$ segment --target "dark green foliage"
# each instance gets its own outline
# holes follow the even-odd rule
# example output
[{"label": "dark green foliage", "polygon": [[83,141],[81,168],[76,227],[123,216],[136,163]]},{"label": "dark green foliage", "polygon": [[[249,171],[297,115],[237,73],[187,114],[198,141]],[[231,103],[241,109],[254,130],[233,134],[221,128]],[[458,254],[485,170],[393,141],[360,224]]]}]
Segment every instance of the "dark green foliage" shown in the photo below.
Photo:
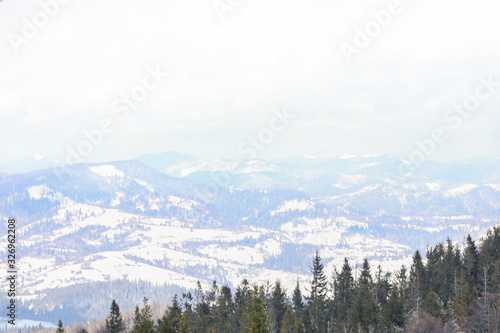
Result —
[{"label": "dark green foliage", "polygon": [[182,310],[179,303],[177,294],[174,296],[171,307],[170,305],[162,318],[158,320],[158,333],[175,333],[180,331],[181,322],[182,318]]},{"label": "dark green foliage", "polygon": [[[403,313],[403,327],[409,322],[411,316],[410,311],[411,313],[411,290],[409,282],[409,278],[407,275],[407,271],[404,264],[399,271],[395,275],[395,283],[393,287],[397,289],[400,303],[399,303],[402,309]],[[397,326],[398,322],[393,323]]]},{"label": "dark green foliage", "polygon": [[[404,266],[392,276],[379,267],[373,279],[368,259],[364,260],[357,279],[353,279],[353,271],[346,258],[340,271],[335,270],[331,281],[327,280],[322,260],[317,251],[312,261],[309,291],[305,303],[298,280],[290,299],[280,281],[252,286],[244,279],[236,288],[234,295],[230,287],[217,285],[215,281],[208,290],[204,291],[200,282],[194,293],[183,293],[180,301],[176,294],[155,326],[152,310],[144,297],[142,307],[136,306],[131,333],[138,333],[268,333],[404,332],[498,332],[500,325],[500,296],[499,292],[500,274],[500,227],[494,227],[478,245],[468,236],[463,251],[449,239],[427,249],[427,260],[425,264],[419,250],[415,252],[409,273]],[[114,300],[106,323],[106,332],[123,332],[120,311]],[[64,332],[63,323],[59,321],[57,332]]]},{"label": "dark green foliage", "polygon": [[284,315],[282,324],[279,333],[299,333],[300,331],[300,324],[299,317],[295,315],[294,314],[291,308],[292,307],[287,307],[285,312]]},{"label": "dark green foliage", "polygon": [[334,288],[333,311],[334,316],[336,320],[338,328],[344,327],[347,325],[347,321],[354,297],[355,297],[354,282],[352,274],[352,270],[347,258],[344,258],[344,263],[341,272],[339,273],[335,271],[334,276],[334,280],[333,284]]},{"label": "dark green foliage", "polygon": [[111,304],[109,317],[106,320],[105,333],[117,333],[124,332],[126,328],[126,326],[122,318],[122,316],[118,305],[114,299]]},{"label": "dark green foliage", "polygon": [[311,269],[312,279],[310,282],[310,296],[307,298],[308,302],[307,306],[308,306],[311,323],[312,332],[324,332],[327,328],[327,288],[328,284],[322,260],[317,250],[313,260]]},{"label": "dark green foliage", "polygon": [[296,316],[300,318],[301,317],[304,306],[302,294],[299,281],[297,280],[296,288],[295,288],[293,293],[292,300],[293,311]]},{"label": "dark green foliage", "polygon": [[422,312],[434,317],[442,319],[444,318],[444,312],[442,302],[436,293],[432,291],[430,291],[422,303]]},{"label": "dark green foliage", "polygon": [[64,333],[65,331],[64,326],[63,328],[63,324],[61,320],[59,320],[57,329],[56,330],[57,333]]},{"label": "dark green foliage", "polygon": [[270,331],[268,321],[266,315],[266,311],[264,303],[264,292],[263,287],[254,286],[252,290],[248,293],[248,297],[246,303],[246,308],[243,314],[242,333],[269,333]]},{"label": "dark green foliage", "polygon": [[399,289],[395,286],[392,290],[390,297],[385,308],[383,312],[384,321],[384,325],[387,331],[391,332],[399,329],[403,328],[406,322],[405,313],[404,301],[400,293]]},{"label": "dark green foliage", "polygon": [[273,331],[279,332],[281,331],[282,323],[287,306],[287,299],[286,292],[281,286],[281,281],[277,280],[272,291],[270,302],[270,317],[271,327],[273,327]]},{"label": "dark green foliage", "polygon": [[380,265],[379,265],[377,270],[376,281],[374,287],[377,304],[384,306],[386,305],[392,286],[391,287],[390,278],[391,274],[387,272],[384,274]]},{"label": "dark green foliage", "polygon": [[378,308],[374,294],[373,283],[370,271],[370,266],[368,261],[366,258],[363,262],[362,268],[358,282],[357,293],[352,306],[348,326],[354,331],[358,331],[367,332],[376,328],[378,324]]},{"label": "dark green foliage", "polygon": [[413,260],[410,272],[410,283],[411,305],[415,311],[418,317],[420,305],[421,300],[426,296],[428,288],[428,284],[426,270],[421,256],[420,251],[417,250],[413,256]]},{"label": "dark green foliage", "polygon": [[134,333],[155,333],[155,328],[152,311],[150,305],[148,304],[148,300],[145,296],[143,299],[143,306],[141,310],[137,305],[135,310],[134,323],[132,331]]},{"label": "dark green foliage", "polygon": [[215,324],[214,324],[216,332],[224,333],[227,332],[231,332],[232,328],[232,323],[234,319],[235,309],[234,303],[232,297],[232,293],[231,289],[227,286],[222,286],[214,306],[213,314],[215,318]]}]

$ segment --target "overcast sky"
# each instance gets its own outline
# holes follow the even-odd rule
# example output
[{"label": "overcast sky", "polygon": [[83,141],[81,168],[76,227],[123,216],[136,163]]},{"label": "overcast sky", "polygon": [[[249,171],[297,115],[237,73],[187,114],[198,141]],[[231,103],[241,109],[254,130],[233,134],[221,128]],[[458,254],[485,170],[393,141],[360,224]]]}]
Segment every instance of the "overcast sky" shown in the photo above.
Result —
[{"label": "overcast sky", "polygon": [[[453,105],[473,101],[481,76],[500,83],[500,21],[497,1],[418,0],[384,1],[320,0],[95,0],[35,1],[2,0],[0,7],[0,163],[36,154],[65,161],[68,148],[74,149],[86,139],[82,131],[95,129],[106,118],[114,128],[83,157],[86,162],[133,158],[149,152],[176,151],[204,158],[244,158],[237,148],[259,133],[267,142],[259,142],[258,158],[276,158],[311,153],[325,158],[346,152],[354,154],[394,153],[406,156],[418,147],[414,141],[429,138],[435,129],[442,128],[448,137],[429,158],[442,160],[481,156],[499,156],[500,86],[490,93],[482,86],[483,98],[468,118],[447,112]],[[169,74],[124,116],[124,104],[117,103],[148,79],[150,70],[159,70]],[[342,50],[353,50],[360,31],[367,30],[373,36],[347,60]],[[276,110],[297,116],[284,127],[273,120]],[[374,12],[393,10],[390,17],[379,15],[387,24],[376,23]],[[276,129],[268,141],[270,127]]]}]

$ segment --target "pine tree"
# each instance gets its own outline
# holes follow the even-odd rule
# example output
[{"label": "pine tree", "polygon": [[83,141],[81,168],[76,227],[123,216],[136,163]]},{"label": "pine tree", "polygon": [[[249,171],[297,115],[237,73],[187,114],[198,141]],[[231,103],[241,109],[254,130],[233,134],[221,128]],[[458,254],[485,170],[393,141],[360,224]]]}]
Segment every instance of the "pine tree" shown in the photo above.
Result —
[{"label": "pine tree", "polygon": [[411,292],[407,275],[407,271],[404,264],[399,271],[395,274],[396,280],[396,284],[401,302],[402,310],[404,314],[404,326],[408,323],[410,319],[410,310]]},{"label": "pine tree", "polygon": [[429,315],[440,319],[444,319],[444,315],[443,304],[439,297],[434,291],[430,291],[422,303],[422,313],[425,313]]},{"label": "pine tree", "polygon": [[500,226],[496,226],[488,231],[482,243],[479,255],[480,259],[480,266],[484,267],[488,266],[492,267],[489,273],[490,291],[494,293],[500,293]]},{"label": "pine tree", "polygon": [[345,327],[349,314],[355,294],[354,289],[354,280],[352,274],[352,269],[349,263],[347,258],[344,258],[344,263],[341,272],[335,274],[334,283],[334,312],[336,315],[337,326],[341,327]]},{"label": "pine tree", "polygon": [[63,324],[61,320],[59,320],[57,329],[56,330],[57,333],[64,333],[65,331],[64,326],[63,328]]},{"label": "pine tree", "polygon": [[235,310],[234,303],[232,299],[232,294],[231,289],[227,286],[222,286],[218,295],[215,307],[213,311],[215,319],[214,324],[216,331],[221,333],[230,332],[232,331],[231,323],[233,320]]},{"label": "pine tree", "polygon": [[134,333],[154,333],[154,323],[152,311],[147,298],[143,296],[143,307],[139,311],[139,307],[137,305],[136,307],[134,319],[134,325],[132,331]]},{"label": "pine tree", "polygon": [[179,329],[178,333],[190,333],[191,331],[189,325],[189,320],[187,315],[185,312],[182,317],[180,322]]},{"label": "pine tree", "polygon": [[427,289],[427,276],[425,268],[420,252],[417,250],[413,256],[413,261],[410,272],[410,285],[411,303],[418,317],[420,310],[420,305],[421,301],[426,295],[428,293]]},{"label": "pine tree", "polygon": [[284,315],[287,307],[286,300],[287,302],[286,296],[286,292],[281,286],[281,281],[277,280],[272,291],[270,302],[270,314],[271,324],[275,329],[276,332],[280,332]]},{"label": "pine tree", "polygon": [[210,315],[211,317],[211,305],[209,300],[207,296],[208,296],[210,292],[206,294],[203,290],[200,282],[198,280],[197,284],[197,288],[195,292],[195,298],[196,304],[194,308],[195,309],[194,314],[192,318],[193,327],[197,327],[200,332],[206,332],[210,326],[211,320]]},{"label": "pine tree", "polygon": [[316,251],[315,258],[314,256],[311,269],[312,279],[310,282],[311,286],[311,292],[308,298],[308,306],[310,314],[312,331],[315,332],[324,332],[327,328],[327,306],[326,297],[328,284],[324,270],[324,266],[318,251]]},{"label": "pine tree", "polygon": [[303,299],[298,279],[297,278],[297,283],[293,293],[292,299],[292,303],[293,309],[295,315],[300,318],[302,316],[302,312],[304,307]]},{"label": "pine tree", "polygon": [[398,329],[402,329],[406,323],[405,310],[402,297],[400,296],[400,292],[397,286],[394,286],[391,293],[390,297],[385,308],[384,307],[383,315],[385,323],[386,330],[389,332],[397,331]]},{"label": "pine tree", "polygon": [[235,294],[234,302],[235,312],[235,316],[233,316],[232,325],[232,329],[237,332],[241,331],[242,319],[245,308],[250,291],[249,283],[247,279],[243,279],[241,283],[237,286]]},{"label": "pine tree", "polygon": [[[438,243],[434,248],[430,247],[427,251],[427,257],[426,272],[427,276],[425,282],[426,280],[426,291],[435,291],[439,295],[443,294],[442,290],[444,282],[443,279],[444,278],[442,274],[439,273],[443,271],[442,269],[444,252],[444,247],[442,243]],[[424,297],[424,295],[421,296]]]},{"label": "pine tree", "polygon": [[359,330],[366,332],[373,330],[378,326],[378,309],[375,298],[372,278],[370,272],[370,266],[368,261],[366,258],[363,263],[361,273],[358,282],[356,298],[354,299],[349,318],[349,326],[354,332]]},{"label": "pine tree", "polygon": [[264,292],[263,287],[254,286],[253,290],[248,293],[248,298],[246,303],[246,308],[243,314],[243,318],[242,333],[270,333],[270,331],[266,315],[266,310],[264,304]]},{"label": "pine tree", "polygon": [[121,313],[118,305],[114,299],[113,299],[111,304],[109,317],[106,320],[106,324],[105,333],[117,333],[124,332],[126,328],[125,322],[123,321]]},{"label": "pine tree", "polygon": [[182,310],[179,303],[177,294],[175,294],[172,301],[172,305],[168,307],[168,308],[162,318],[158,320],[158,333],[175,333],[179,332],[181,324],[182,314]]},{"label": "pine tree", "polygon": [[471,291],[477,291],[477,287],[479,284],[479,254],[476,245],[469,234],[466,239],[466,244],[463,255],[463,262],[467,280],[470,282]]},{"label": "pine tree", "polygon": [[388,272],[384,274],[380,265],[379,264],[377,272],[375,285],[374,287],[376,299],[378,304],[382,305],[380,306],[385,306],[385,305],[387,301],[392,287],[389,280],[390,280],[390,275],[392,274],[388,273]]},{"label": "pine tree", "polygon": [[471,308],[473,303],[474,298],[471,293],[471,289],[469,281],[467,280],[467,276],[465,270],[462,270],[460,274],[457,290],[457,292],[453,300],[451,305],[454,311],[455,319],[458,323],[464,323],[466,319],[472,312]]},{"label": "pine tree", "polygon": [[279,333],[299,333],[299,321],[297,316],[295,316],[291,308],[287,307],[285,312],[284,315],[283,321]]},{"label": "pine tree", "polygon": [[460,251],[453,244],[449,237],[447,240],[446,252],[444,256],[443,264],[440,271],[440,276],[442,276],[443,284],[442,291],[440,297],[443,301],[445,306],[447,306],[449,301],[455,297],[456,286],[456,282],[455,280],[459,271],[461,267]]}]

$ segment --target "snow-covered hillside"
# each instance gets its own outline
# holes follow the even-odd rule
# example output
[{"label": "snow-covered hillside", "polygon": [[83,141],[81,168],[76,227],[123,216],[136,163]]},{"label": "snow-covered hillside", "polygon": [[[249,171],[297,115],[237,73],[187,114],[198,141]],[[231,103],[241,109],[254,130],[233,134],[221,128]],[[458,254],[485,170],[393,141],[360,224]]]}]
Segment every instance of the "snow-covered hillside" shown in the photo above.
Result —
[{"label": "snow-covered hillside", "polygon": [[[252,283],[262,283],[279,278],[288,291],[292,290],[298,278],[305,287],[308,282],[310,260],[315,251],[319,250],[329,274],[347,257],[354,266],[368,256],[372,263],[392,272],[404,264],[408,265],[413,252],[450,236],[455,242],[461,242],[466,234],[480,235],[489,227],[500,222],[500,183],[493,172],[488,182],[479,182],[472,179],[453,181],[446,173],[441,177],[413,179],[404,183],[385,178],[374,172],[374,165],[385,165],[392,160],[385,156],[342,156],[334,161],[326,161],[308,156],[289,161],[260,162],[252,161],[237,163],[222,161],[215,163],[175,155],[172,161],[187,168],[175,172],[186,177],[173,177],[136,161],[128,161],[78,165],[34,171],[23,174],[4,175],[0,180],[0,214],[3,218],[14,217],[18,220],[19,285],[20,296],[27,301],[49,295],[56,290],[78,290],[72,288],[121,280],[133,285],[142,282],[184,290],[194,288],[199,280],[206,288],[215,280],[235,287],[245,277]],[[148,158],[164,168],[170,165],[156,155]],[[230,180],[225,185],[214,181],[221,178],[219,172],[226,172]],[[58,307],[48,302],[47,311]],[[255,186],[257,177],[265,186]],[[61,310],[69,304],[58,304]],[[7,246],[3,237],[0,246]]]}]

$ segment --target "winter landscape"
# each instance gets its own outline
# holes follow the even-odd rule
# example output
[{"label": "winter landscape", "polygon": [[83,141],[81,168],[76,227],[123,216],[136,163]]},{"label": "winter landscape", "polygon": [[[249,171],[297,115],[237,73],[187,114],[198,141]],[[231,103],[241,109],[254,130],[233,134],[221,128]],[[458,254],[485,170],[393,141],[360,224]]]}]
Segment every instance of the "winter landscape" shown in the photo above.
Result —
[{"label": "winter landscape", "polygon": [[0,245],[2,253],[0,332],[135,333],[349,333],[500,332],[500,112],[500,51],[498,7],[493,1],[325,0],[160,0],[132,1],[0,0]]}]

